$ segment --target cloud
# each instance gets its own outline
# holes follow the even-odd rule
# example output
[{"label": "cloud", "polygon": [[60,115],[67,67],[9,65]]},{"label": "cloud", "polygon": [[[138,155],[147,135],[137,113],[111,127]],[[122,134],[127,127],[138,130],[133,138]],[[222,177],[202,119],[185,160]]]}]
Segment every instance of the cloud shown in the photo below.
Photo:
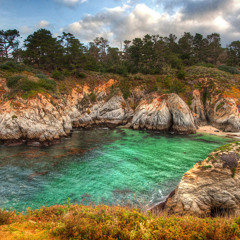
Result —
[{"label": "cloud", "polygon": [[50,24],[48,21],[44,20],[40,21],[36,26],[39,30],[39,28],[45,28],[49,26]]},{"label": "cloud", "polygon": [[[127,39],[131,40],[136,37],[142,37],[147,34],[158,34],[161,36],[167,36],[171,33],[176,34],[179,38],[184,32],[199,33],[205,35],[217,32],[224,36],[223,44],[230,41],[240,35],[240,5],[238,0],[210,0],[206,1],[200,0],[188,0],[184,1],[176,0],[169,0],[168,4],[167,0],[163,11],[159,12],[149,7],[145,4],[137,4],[133,6],[128,4],[126,4],[113,8],[107,8],[94,15],[86,15],[81,19],[64,28],[64,32],[71,32],[83,42],[87,42],[92,41],[95,37],[102,36],[106,38],[116,45]],[[169,10],[168,10],[175,2],[174,12]],[[198,8],[200,13],[196,12]],[[232,8],[230,13],[229,8]],[[228,7],[226,3],[230,4]]]},{"label": "cloud", "polygon": [[28,34],[32,33],[33,29],[33,28],[26,26],[22,26],[20,29],[21,34]]},{"label": "cloud", "polygon": [[26,35],[24,34],[28,35],[31,34],[35,31],[41,28],[43,28],[50,27],[51,25],[48,21],[44,20],[42,20],[37,23],[38,24],[27,26],[22,26],[20,29],[21,34]]},{"label": "cloud", "polygon": [[72,7],[80,3],[80,4],[83,3],[87,2],[89,0],[53,0],[69,7]]}]

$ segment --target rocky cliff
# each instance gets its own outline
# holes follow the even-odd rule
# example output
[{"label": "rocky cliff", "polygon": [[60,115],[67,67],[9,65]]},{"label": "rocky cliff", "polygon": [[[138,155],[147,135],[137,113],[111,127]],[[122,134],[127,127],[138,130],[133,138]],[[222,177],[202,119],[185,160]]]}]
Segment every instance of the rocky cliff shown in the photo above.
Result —
[{"label": "rocky cliff", "polygon": [[204,161],[196,163],[193,168],[184,174],[181,181],[173,193],[169,197],[164,204],[163,204],[158,207],[164,207],[170,213],[182,215],[187,214],[200,216],[235,215],[239,214],[240,210],[240,173],[239,169],[240,155],[239,156],[240,148],[240,143],[231,143],[233,144],[226,145],[211,153]]},{"label": "rocky cliff", "polygon": [[[171,82],[153,76],[154,81],[148,76],[129,76],[128,80],[98,79],[100,75],[89,74],[88,79],[79,84],[79,79],[70,79],[63,83],[47,79],[45,84],[53,83],[63,89],[68,87],[68,91],[60,91],[56,94],[56,87],[50,91],[45,89],[45,93],[39,93],[25,99],[21,98],[25,90],[17,88],[8,89],[6,85],[6,79],[9,73],[1,74],[0,83],[0,141],[12,145],[20,144],[26,141],[32,145],[47,145],[57,141],[62,137],[68,135],[73,128],[83,128],[87,129],[98,126],[115,127],[119,125],[125,125],[134,129],[144,129],[178,133],[183,134],[195,133],[198,126],[209,124],[223,131],[240,132],[240,120],[239,105],[240,94],[238,78],[218,70],[201,67],[190,67],[187,71],[187,76],[180,85],[181,89],[174,89],[180,94],[170,93]],[[30,72],[21,72],[22,76],[35,83],[41,81],[36,75]],[[122,83],[127,90],[128,94],[123,94]]]},{"label": "rocky cliff", "polygon": [[[129,98],[125,100],[121,92],[115,85],[117,81],[110,79],[109,81],[98,86],[91,90],[87,85],[82,86],[78,85],[72,89],[71,93],[63,95],[61,98],[55,98],[51,95],[38,93],[35,97],[25,100],[19,97],[13,100],[2,101],[0,111],[0,139],[9,145],[14,145],[26,142],[31,145],[37,146],[48,145],[57,140],[63,136],[67,136],[73,128],[89,128],[97,126],[105,126],[110,127],[127,124],[134,129],[145,129],[171,131],[184,134],[195,133],[196,129],[191,111],[185,102],[176,94],[168,94],[162,95],[155,93],[147,95],[139,92],[137,98],[133,93]],[[139,103],[135,110],[130,106],[131,101],[138,101]],[[5,91],[9,90],[4,86]]]}]

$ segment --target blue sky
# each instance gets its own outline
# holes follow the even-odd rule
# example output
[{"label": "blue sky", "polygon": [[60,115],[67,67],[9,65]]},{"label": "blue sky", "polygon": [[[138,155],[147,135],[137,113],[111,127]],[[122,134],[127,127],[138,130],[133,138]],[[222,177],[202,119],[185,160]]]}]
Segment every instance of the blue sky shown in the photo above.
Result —
[{"label": "blue sky", "polygon": [[60,35],[63,31],[72,33],[79,38],[81,42],[87,42],[91,41],[96,37],[102,36],[106,38],[115,46],[119,46],[121,42],[127,39],[131,40],[135,37],[142,37],[146,34],[158,34],[162,36],[167,36],[171,33],[175,34],[179,37],[185,32],[200,33],[205,36],[214,32],[220,33],[223,45],[235,40],[240,40],[240,0],[0,0],[0,29],[18,29],[24,38],[35,31],[40,28],[48,28],[55,36]]}]

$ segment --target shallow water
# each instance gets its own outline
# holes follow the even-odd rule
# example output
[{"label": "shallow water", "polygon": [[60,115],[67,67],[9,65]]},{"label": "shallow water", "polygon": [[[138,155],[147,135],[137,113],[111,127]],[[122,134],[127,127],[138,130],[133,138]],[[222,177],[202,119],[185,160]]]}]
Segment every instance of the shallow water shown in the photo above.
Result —
[{"label": "shallow water", "polygon": [[108,130],[104,129],[94,129],[96,130],[74,132],[70,138],[64,139],[61,144],[45,148],[37,148],[25,146],[13,147],[0,146],[0,208],[12,208],[22,211],[29,207],[35,209],[44,205],[63,204],[70,198],[71,202],[83,203],[106,204],[131,204],[140,206],[153,205],[160,201],[172,191],[178,184],[184,172],[188,170],[197,162],[204,159],[211,151],[229,141],[228,139],[207,135],[175,136],[143,131],[136,131],[125,129]]}]

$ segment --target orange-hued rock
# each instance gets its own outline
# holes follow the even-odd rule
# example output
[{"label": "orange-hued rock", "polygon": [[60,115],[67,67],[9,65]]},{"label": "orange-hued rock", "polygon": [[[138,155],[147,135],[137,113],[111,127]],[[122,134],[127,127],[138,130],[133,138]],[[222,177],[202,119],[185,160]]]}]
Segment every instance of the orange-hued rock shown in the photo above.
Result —
[{"label": "orange-hued rock", "polygon": [[113,79],[110,79],[109,81],[96,87],[95,90],[97,93],[101,92],[105,92],[116,83],[117,83],[117,81]]},{"label": "orange-hued rock", "polygon": [[237,143],[233,143],[212,153],[203,161],[195,164],[192,169],[185,173],[182,178],[173,195],[174,196],[169,197],[166,203],[165,207],[168,212],[181,215],[188,214],[200,216],[210,216],[236,214],[240,214],[240,171],[239,167],[240,157],[238,153],[240,150],[240,145]]},{"label": "orange-hued rock", "polygon": [[[95,126],[105,126],[109,127],[130,124],[134,129],[143,128],[154,130],[162,130],[173,131],[179,133],[194,133],[196,129],[192,115],[187,105],[177,94],[159,95],[158,93],[146,94],[139,88],[135,89],[129,99],[124,99],[122,93],[117,89],[113,93],[111,90],[113,85],[116,84],[116,80],[111,79],[107,82],[99,85],[92,91],[89,86],[85,85],[84,86],[76,85],[68,95],[63,95],[59,98],[55,98],[48,94],[42,94],[38,93],[34,98],[25,100],[19,97],[14,100],[9,100],[1,103],[0,114],[0,139],[7,141],[11,144],[17,144],[10,140],[31,140],[30,144],[36,146],[47,141],[57,141],[60,137],[68,135],[73,127],[88,128]],[[135,111],[131,105],[138,104]]]}]

